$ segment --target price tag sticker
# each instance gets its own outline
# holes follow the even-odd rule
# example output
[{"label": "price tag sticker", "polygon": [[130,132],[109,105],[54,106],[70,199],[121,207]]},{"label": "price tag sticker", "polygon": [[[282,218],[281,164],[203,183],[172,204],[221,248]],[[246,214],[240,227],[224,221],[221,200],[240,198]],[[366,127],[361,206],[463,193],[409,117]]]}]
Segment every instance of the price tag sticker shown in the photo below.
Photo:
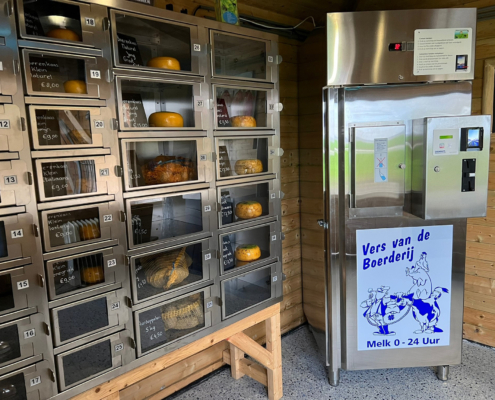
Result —
[{"label": "price tag sticker", "polygon": [[37,385],[41,383],[41,376],[36,376],[38,377],[35,377],[31,379],[30,380],[30,387],[36,386]]},{"label": "price tag sticker", "polygon": [[116,302],[111,304],[111,310],[118,310],[120,307],[120,301]]},{"label": "price tag sticker", "polygon": [[94,123],[95,128],[99,128],[100,129],[104,128],[104,121],[102,120],[95,120]]},{"label": "price tag sticker", "polygon": [[16,184],[18,183],[17,176],[15,175],[10,175],[12,176],[8,176],[4,177],[4,184],[7,185]]},{"label": "price tag sticker", "polygon": [[12,230],[11,233],[11,237],[12,239],[21,238],[23,237],[23,229],[20,229],[16,230]]},{"label": "price tag sticker", "polygon": [[29,282],[27,279],[22,281],[17,282],[17,289],[20,290],[24,289],[29,288]]},{"label": "price tag sticker", "polygon": [[116,344],[114,347],[115,352],[118,352],[123,350],[124,348],[124,344],[122,343],[118,343],[120,344]]},{"label": "price tag sticker", "polygon": [[104,168],[106,169],[100,169],[99,172],[100,176],[108,176],[110,175],[109,168]]},{"label": "price tag sticker", "polygon": [[115,259],[111,259],[107,261],[107,266],[108,268],[113,267],[117,265],[117,260]]},{"label": "price tag sticker", "polygon": [[103,218],[103,222],[111,222],[113,220],[113,216],[111,214],[109,215],[104,215]]},{"label": "price tag sticker", "polygon": [[10,120],[0,120],[0,129],[10,129],[11,125],[10,127]]},{"label": "price tag sticker", "polygon": [[90,70],[90,77],[93,79],[101,79],[101,72],[98,70]]},{"label": "price tag sticker", "polygon": [[85,20],[85,24],[89,26],[93,26],[94,27],[96,25],[95,20],[94,18],[87,18],[86,16]]},{"label": "price tag sticker", "polygon": [[28,339],[32,338],[36,336],[36,332],[34,328],[23,332],[24,339]]}]

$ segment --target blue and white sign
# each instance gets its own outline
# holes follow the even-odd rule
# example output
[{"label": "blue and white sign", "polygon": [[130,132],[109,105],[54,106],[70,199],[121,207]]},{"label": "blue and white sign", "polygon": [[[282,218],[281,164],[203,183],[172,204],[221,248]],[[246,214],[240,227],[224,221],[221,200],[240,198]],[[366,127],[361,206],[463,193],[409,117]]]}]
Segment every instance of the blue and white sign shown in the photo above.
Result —
[{"label": "blue and white sign", "polygon": [[361,230],[356,231],[357,263],[357,323],[358,350],[378,350],[400,348],[432,347],[449,345],[450,331],[453,225],[439,226],[396,228]]}]

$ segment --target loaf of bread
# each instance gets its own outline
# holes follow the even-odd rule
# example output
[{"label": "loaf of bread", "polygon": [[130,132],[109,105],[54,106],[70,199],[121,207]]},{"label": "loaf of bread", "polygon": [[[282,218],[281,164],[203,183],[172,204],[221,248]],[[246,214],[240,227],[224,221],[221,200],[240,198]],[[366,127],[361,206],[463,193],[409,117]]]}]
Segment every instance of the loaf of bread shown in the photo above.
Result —
[{"label": "loaf of bread", "polygon": [[263,165],[260,159],[244,159],[242,160],[238,160],[235,164],[235,172],[239,175],[254,174],[263,172]]},{"label": "loaf of bread", "polygon": [[146,279],[149,284],[156,288],[162,288],[167,291],[173,285],[177,285],[187,278],[189,274],[189,267],[192,263],[191,257],[185,252],[186,247],[152,256],[143,257],[142,262],[143,269],[145,273]]},{"label": "loaf of bread", "polygon": [[180,300],[171,303],[167,305],[162,306],[161,310],[162,312],[162,319],[167,330],[172,329],[180,330],[193,328],[199,325],[204,325],[204,308],[203,301],[199,293]]},{"label": "loaf of bread", "polygon": [[261,256],[261,252],[260,247],[254,244],[247,244],[243,245],[238,245],[235,251],[235,256],[236,260],[249,262],[252,261],[259,259]]},{"label": "loaf of bread", "polygon": [[262,207],[260,203],[255,201],[243,201],[245,202],[240,202],[236,204],[235,210],[235,214],[238,218],[245,219],[257,218],[257,217],[261,216],[262,212]]},{"label": "loaf of bread", "polygon": [[180,157],[159,155],[161,156],[156,157],[150,162],[142,167],[142,171],[145,182],[148,185],[152,185],[182,182],[197,179],[196,169],[192,161],[188,159]]}]

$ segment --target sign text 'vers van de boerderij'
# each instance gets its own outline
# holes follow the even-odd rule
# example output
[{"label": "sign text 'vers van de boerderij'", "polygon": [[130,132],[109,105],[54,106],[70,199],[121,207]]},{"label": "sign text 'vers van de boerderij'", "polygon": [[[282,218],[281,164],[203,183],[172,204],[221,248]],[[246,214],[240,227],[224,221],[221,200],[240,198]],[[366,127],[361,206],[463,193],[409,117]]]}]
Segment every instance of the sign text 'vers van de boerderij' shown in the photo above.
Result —
[{"label": "sign text 'vers van de boerderij'", "polygon": [[453,225],[438,226],[357,230],[356,235],[357,267],[357,288],[358,350],[367,350],[440,346],[449,345],[450,335],[450,320]]}]

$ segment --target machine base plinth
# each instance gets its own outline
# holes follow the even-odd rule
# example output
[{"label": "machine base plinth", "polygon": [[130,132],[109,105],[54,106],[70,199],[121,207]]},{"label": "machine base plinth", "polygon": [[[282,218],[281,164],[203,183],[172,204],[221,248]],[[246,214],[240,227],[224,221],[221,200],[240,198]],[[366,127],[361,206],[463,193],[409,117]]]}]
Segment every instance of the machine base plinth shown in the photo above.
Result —
[{"label": "machine base plinth", "polygon": [[447,381],[449,377],[449,366],[447,365],[443,365],[445,366],[438,366],[436,372],[437,378],[442,381]]},{"label": "machine base plinth", "polygon": [[329,367],[327,367],[327,372],[328,380],[330,385],[335,387],[339,385],[340,379],[340,371],[338,368],[337,370],[333,370]]}]

